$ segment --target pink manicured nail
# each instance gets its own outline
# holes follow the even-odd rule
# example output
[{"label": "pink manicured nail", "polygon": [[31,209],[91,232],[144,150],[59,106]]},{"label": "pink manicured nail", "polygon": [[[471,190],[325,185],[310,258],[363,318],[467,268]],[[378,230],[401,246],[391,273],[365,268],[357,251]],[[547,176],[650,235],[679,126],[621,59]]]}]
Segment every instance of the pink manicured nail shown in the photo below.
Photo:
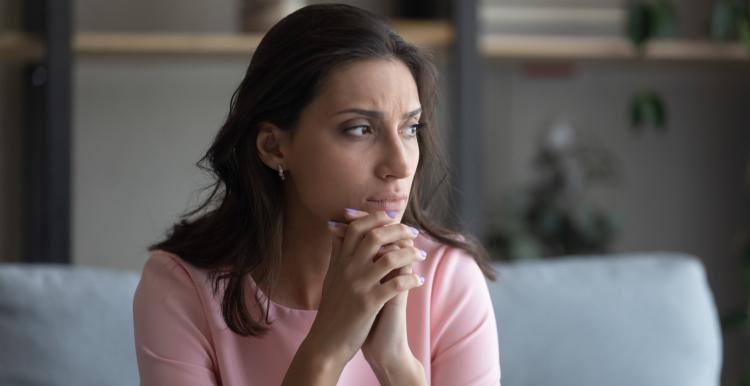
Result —
[{"label": "pink manicured nail", "polygon": [[419,284],[420,286],[424,284],[425,280],[425,278],[423,276],[419,275],[418,278]]},{"label": "pink manicured nail", "polygon": [[398,216],[398,211],[386,211],[386,215],[391,218],[394,219]]},{"label": "pink manicured nail", "polygon": [[421,261],[422,260],[426,259],[427,254],[426,251],[422,250],[418,250],[420,251],[418,252],[421,257]]},{"label": "pink manicured nail", "polygon": [[419,233],[419,232],[416,228],[409,226],[410,229],[409,229],[413,236],[417,236]]}]

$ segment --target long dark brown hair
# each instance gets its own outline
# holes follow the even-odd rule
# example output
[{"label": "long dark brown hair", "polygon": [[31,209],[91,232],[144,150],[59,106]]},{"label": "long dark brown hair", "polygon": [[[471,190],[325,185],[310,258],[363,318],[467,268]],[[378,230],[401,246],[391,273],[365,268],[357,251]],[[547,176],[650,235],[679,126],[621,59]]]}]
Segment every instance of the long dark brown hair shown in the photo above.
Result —
[{"label": "long dark brown hair", "polygon": [[[257,153],[256,140],[260,122],[269,122],[284,130],[293,131],[301,112],[320,91],[326,76],[339,67],[356,61],[370,59],[391,59],[403,61],[414,77],[423,111],[420,120],[424,125],[417,137],[421,154],[408,204],[402,221],[418,228],[437,241],[464,250],[474,257],[485,276],[494,281],[495,276],[485,249],[471,236],[463,236],[439,224],[431,204],[434,198],[444,197],[448,182],[447,164],[438,143],[434,119],[436,100],[437,72],[427,53],[405,41],[391,29],[385,20],[367,11],[341,4],[307,6],[285,17],[268,31],[254,53],[244,78],[232,97],[228,116],[210,148],[197,165],[215,177],[208,197],[194,209],[182,215],[164,240],[149,247],[149,251],[162,250],[175,254],[192,265],[210,271],[215,294],[223,289],[222,312],[228,327],[237,334],[259,336],[269,330],[268,310],[273,285],[277,279],[280,265],[283,218],[282,186],[279,177],[261,161]],[[263,322],[249,313],[244,294],[249,274],[256,280],[255,304],[262,312]],[[265,294],[266,308],[260,307],[262,297],[259,291]]]}]

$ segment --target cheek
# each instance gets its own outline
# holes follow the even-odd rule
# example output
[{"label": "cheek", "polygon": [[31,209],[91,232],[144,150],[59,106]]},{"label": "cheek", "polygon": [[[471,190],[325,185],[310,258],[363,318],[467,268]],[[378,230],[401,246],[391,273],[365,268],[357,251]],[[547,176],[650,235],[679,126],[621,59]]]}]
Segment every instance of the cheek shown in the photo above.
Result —
[{"label": "cheek", "polygon": [[409,164],[411,168],[412,173],[412,177],[413,177],[418,165],[420,158],[420,149],[417,141],[414,141],[409,153]]},{"label": "cheek", "polygon": [[295,177],[296,193],[303,206],[313,213],[322,218],[332,218],[343,215],[343,209],[354,202],[358,191],[358,187],[362,185],[365,174],[364,170],[358,170],[365,166],[361,161],[349,154],[332,152],[324,154],[318,152],[310,151],[302,157],[297,159],[297,163]]}]

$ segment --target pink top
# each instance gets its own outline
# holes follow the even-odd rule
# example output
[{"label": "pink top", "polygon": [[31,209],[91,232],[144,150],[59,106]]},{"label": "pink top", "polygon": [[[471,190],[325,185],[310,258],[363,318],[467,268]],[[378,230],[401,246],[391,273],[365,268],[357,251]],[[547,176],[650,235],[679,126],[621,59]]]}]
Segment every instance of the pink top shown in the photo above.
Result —
[{"label": "pink top", "polygon": [[[134,299],[134,325],[137,358],[142,386],[173,385],[192,386],[205,385],[259,386],[280,385],[293,357],[312,324],[318,311],[292,309],[272,302],[268,313],[272,323],[267,334],[261,338],[240,336],[229,330],[221,315],[220,299],[213,295],[206,271],[194,267],[172,254],[162,251],[154,251],[145,265]],[[428,252],[427,260],[413,264],[413,271],[425,277],[424,286],[410,290],[407,305],[408,338],[411,350],[424,367],[430,385],[463,386],[500,385],[499,351],[495,317],[485,278],[473,258],[461,250],[445,246],[421,235],[414,241],[417,247]],[[360,350],[343,370],[338,385],[367,386],[380,384]],[[254,284],[251,279],[248,284],[248,295],[251,300]]]}]

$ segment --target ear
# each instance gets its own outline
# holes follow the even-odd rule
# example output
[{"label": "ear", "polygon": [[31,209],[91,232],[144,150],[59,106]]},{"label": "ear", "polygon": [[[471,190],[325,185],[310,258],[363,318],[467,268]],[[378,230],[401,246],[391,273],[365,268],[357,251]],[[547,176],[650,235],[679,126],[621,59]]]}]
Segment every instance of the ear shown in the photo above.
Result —
[{"label": "ear", "polygon": [[288,162],[287,151],[286,152],[289,137],[286,132],[274,125],[268,122],[260,122],[256,141],[256,145],[259,157],[269,168],[276,170],[279,164],[287,170],[288,166],[285,162]]}]

